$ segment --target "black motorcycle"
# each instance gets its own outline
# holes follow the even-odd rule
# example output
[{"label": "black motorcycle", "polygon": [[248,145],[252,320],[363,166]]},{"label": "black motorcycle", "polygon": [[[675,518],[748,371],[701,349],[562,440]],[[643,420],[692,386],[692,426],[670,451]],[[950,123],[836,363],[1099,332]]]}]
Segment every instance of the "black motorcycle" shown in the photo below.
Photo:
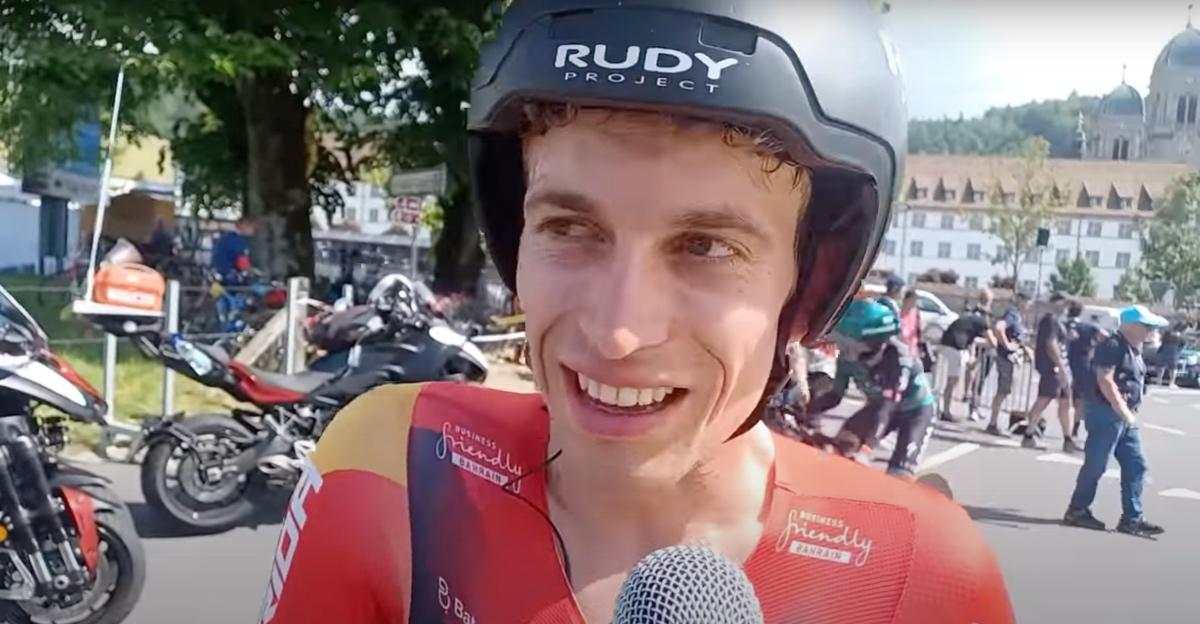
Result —
[{"label": "black motorcycle", "polygon": [[330,361],[341,361],[332,371],[312,370],[293,375],[274,374],[238,363],[217,347],[193,343],[179,336],[137,335],[134,343],[172,369],[204,385],[222,390],[252,408],[234,410],[230,413],[148,420],[143,437],[148,448],[141,469],[142,488],[148,503],[182,528],[213,533],[231,528],[253,517],[261,504],[275,505],[271,492],[290,492],[300,477],[308,454],[339,409],[369,389],[387,383],[458,379],[481,382],[487,371],[461,355],[462,349],[445,343],[408,304],[378,309],[377,320],[344,351],[327,355]]},{"label": "black motorcycle", "polygon": [[[132,611],[140,596],[145,578],[145,556],[128,510],[108,486],[108,481],[56,456],[67,445],[68,418],[101,425],[108,408],[98,392],[64,361],[49,351],[46,335],[26,311],[0,287],[0,516],[0,622],[15,624],[38,622],[97,624],[118,624]],[[64,415],[41,415],[39,406]]]}]

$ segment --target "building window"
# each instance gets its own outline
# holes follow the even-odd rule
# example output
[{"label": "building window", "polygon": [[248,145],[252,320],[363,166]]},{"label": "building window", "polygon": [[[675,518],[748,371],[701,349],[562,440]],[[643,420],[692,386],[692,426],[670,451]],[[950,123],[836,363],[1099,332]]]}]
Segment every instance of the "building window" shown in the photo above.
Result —
[{"label": "building window", "polygon": [[911,215],[911,223],[912,227],[917,228],[924,228],[926,221],[926,215],[922,212],[918,212],[914,211]]},{"label": "building window", "polygon": [[1094,268],[1099,267],[1100,259],[1100,251],[1087,251],[1085,254],[1086,259],[1090,266]]},{"label": "building window", "polygon": [[1102,237],[1102,223],[1097,221],[1089,221],[1087,224],[1087,228],[1086,235],[1089,237]]},{"label": "building window", "polygon": [[379,209],[371,209],[369,212],[369,223],[379,223]]},{"label": "building window", "polygon": [[920,199],[924,199],[928,197],[928,189],[923,187],[917,189],[916,196]]},{"label": "building window", "polygon": [[938,258],[951,258],[951,243],[947,242],[942,242],[938,244]]},{"label": "building window", "polygon": [[945,190],[944,194],[945,198],[945,201],[956,201],[956,196],[957,190]]},{"label": "building window", "polygon": [[976,243],[972,243],[968,245],[967,254],[967,258],[971,260],[981,260],[981,245]]},{"label": "building window", "polygon": [[1128,160],[1129,146],[1129,141],[1125,138],[1118,138],[1113,140],[1112,155],[1112,160]]},{"label": "building window", "polygon": [[1070,259],[1070,250],[1066,249],[1057,249],[1056,252],[1056,256],[1055,258],[1056,264],[1062,264],[1068,262]]},{"label": "building window", "polygon": [[1116,268],[1128,268],[1130,264],[1131,257],[1130,253],[1126,252],[1119,252],[1116,256],[1116,262],[1115,264]]},{"label": "building window", "polygon": [[1187,112],[1187,100],[1186,96],[1181,96],[1177,102],[1176,119],[1177,124],[1181,124],[1185,123]]},{"label": "building window", "polygon": [[910,244],[910,256],[915,257],[922,257],[923,253],[923,241],[912,241]]},{"label": "building window", "polygon": [[1124,239],[1129,239],[1133,238],[1134,227],[1132,223],[1121,223],[1118,227],[1118,237]]},{"label": "building window", "polygon": [[1024,258],[1024,262],[1029,263],[1037,263],[1039,256],[1039,247],[1032,247],[1026,251]]},{"label": "building window", "polygon": [[1103,202],[1103,198],[1099,196],[1090,196],[1091,207],[1098,207],[1102,206]]},{"label": "building window", "polygon": [[1003,262],[1007,261],[1008,257],[1008,252],[1007,248],[1003,245],[997,245],[995,254],[994,259],[997,262]]},{"label": "building window", "polygon": [[1071,220],[1060,220],[1056,222],[1056,228],[1055,232],[1059,235],[1071,235]]},{"label": "building window", "polygon": [[974,289],[978,287],[978,277],[965,277],[964,280],[964,286],[969,289]]},{"label": "building window", "polygon": [[386,198],[387,196],[385,189],[379,186],[375,185],[369,185],[369,193],[370,197],[375,198]]},{"label": "building window", "polygon": [[1023,280],[1021,284],[1022,286],[1022,290],[1026,293],[1032,295],[1036,287],[1036,282],[1033,280]]},{"label": "building window", "polygon": [[883,251],[886,256],[894,256],[896,251],[896,244],[894,240],[888,239],[884,241],[884,247]]},{"label": "building window", "polygon": [[354,223],[357,219],[357,212],[355,208],[345,208],[345,221],[349,223]]},{"label": "building window", "polygon": [[1006,192],[1002,194],[1002,201],[1004,205],[1010,205],[1014,202],[1015,198],[1015,193],[1011,192]]},{"label": "building window", "polygon": [[982,215],[972,215],[969,219],[969,226],[971,230],[978,231],[982,231],[984,228],[984,223]]},{"label": "building window", "polygon": [[1133,204],[1133,199],[1127,197],[1125,198],[1121,198],[1121,204],[1122,208],[1131,208]]},{"label": "building window", "polygon": [[954,229],[954,215],[942,215],[941,220],[941,229]]},{"label": "building window", "polygon": [[1197,96],[1191,95],[1187,97],[1188,102],[1187,119],[1187,123],[1192,124],[1196,123],[1197,103]]}]

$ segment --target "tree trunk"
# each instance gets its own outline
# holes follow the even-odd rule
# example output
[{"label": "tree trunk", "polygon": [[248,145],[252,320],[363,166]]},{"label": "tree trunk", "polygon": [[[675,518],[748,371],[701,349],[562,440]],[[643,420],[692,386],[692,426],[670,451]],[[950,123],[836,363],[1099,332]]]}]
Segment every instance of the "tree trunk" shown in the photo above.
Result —
[{"label": "tree trunk", "polygon": [[239,80],[238,89],[246,120],[248,147],[247,203],[244,214],[258,219],[259,225],[253,250],[255,266],[278,278],[293,276],[313,277],[314,257],[311,217],[311,200],[308,181],[309,157],[309,111],[301,95],[292,93],[288,76],[280,74],[260,75]]},{"label": "tree trunk", "polygon": [[435,246],[435,276],[433,289],[440,293],[457,293],[474,294],[484,263],[484,256],[481,246],[481,236],[475,212],[472,203],[469,182],[457,179],[444,206],[444,220],[441,234]]}]

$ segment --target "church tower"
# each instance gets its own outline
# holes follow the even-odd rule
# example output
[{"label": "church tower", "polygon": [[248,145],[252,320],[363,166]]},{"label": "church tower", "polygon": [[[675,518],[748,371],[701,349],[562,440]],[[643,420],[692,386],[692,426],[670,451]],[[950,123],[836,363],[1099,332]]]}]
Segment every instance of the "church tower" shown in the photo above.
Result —
[{"label": "church tower", "polygon": [[1092,129],[1092,133],[1087,142],[1086,158],[1094,160],[1142,160],[1146,154],[1146,123],[1144,113],[1144,103],[1140,93],[1134,88],[1126,83],[1123,76],[1121,84],[1108,94],[1102,98]]},{"label": "church tower", "polygon": [[1149,160],[1161,162],[1176,162],[1200,165],[1200,63],[1200,32],[1193,27],[1190,18],[1184,30],[1171,39],[1161,52],[1152,71],[1149,94],[1146,104],[1146,126],[1148,130],[1148,147],[1146,155]]}]

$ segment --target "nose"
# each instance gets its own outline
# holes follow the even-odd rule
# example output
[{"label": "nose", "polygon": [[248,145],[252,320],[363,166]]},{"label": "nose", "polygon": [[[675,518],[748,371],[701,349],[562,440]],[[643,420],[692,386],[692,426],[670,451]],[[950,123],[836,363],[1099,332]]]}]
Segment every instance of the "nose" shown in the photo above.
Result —
[{"label": "nose", "polygon": [[591,347],[602,357],[613,360],[622,359],[639,350],[663,344],[668,338],[672,306],[670,302],[669,287],[663,278],[663,270],[655,267],[644,255],[631,251],[612,258],[605,268],[593,277],[593,283],[586,286],[586,307],[580,322],[581,331]]}]

